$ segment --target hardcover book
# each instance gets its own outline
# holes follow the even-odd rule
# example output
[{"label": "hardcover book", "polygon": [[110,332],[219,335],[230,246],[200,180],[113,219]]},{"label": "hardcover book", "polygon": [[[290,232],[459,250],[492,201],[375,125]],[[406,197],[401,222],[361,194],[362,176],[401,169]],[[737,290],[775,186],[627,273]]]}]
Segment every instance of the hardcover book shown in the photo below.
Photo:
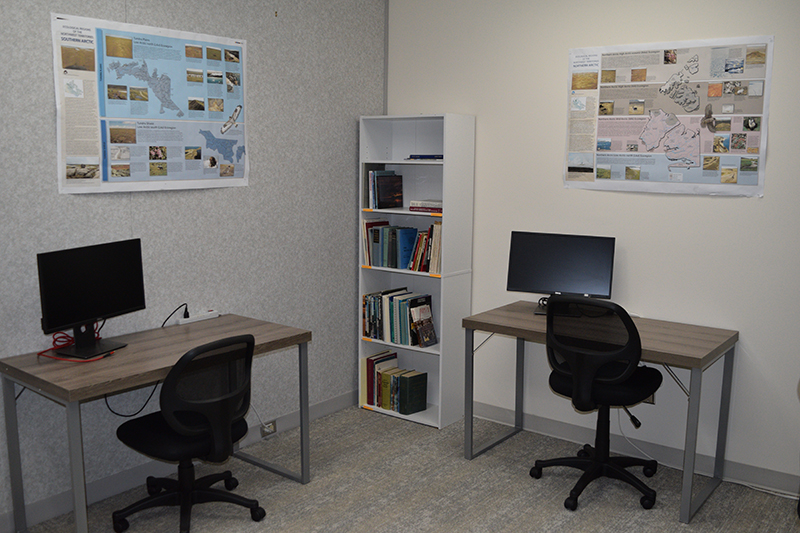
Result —
[{"label": "hardcover book", "polygon": [[395,208],[403,208],[403,184],[401,175],[389,175],[387,176],[376,176],[376,205],[378,209]]},{"label": "hardcover book", "polygon": [[427,373],[416,371],[413,371],[402,374],[399,378],[399,408],[398,410],[400,414],[407,415],[422,411],[427,408]]},{"label": "hardcover book", "polygon": [[432,319],[430,307],[428,304],[411,309],[413,322],[418,338],[418,343],[420,347],[426,347],[434,345],[438,343]]}]

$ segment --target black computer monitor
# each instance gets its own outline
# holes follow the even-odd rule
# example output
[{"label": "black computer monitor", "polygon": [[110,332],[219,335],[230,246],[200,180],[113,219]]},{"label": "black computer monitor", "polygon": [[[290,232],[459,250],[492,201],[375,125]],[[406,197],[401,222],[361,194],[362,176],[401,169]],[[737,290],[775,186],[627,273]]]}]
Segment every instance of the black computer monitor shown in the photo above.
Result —
[{"label": "black computer monitor", "polygon": [[615,242],[613,237],[524,232],[513,231],[511,235],[507,283],[507,290],[534,293],[546,295],[565,294],[608,299],[611,295]]},{"label": "black computer monitor", "polygon": [[59,354],[86,359],[109,353],[125,345],[95,338],[94,322],[145,309],[145,301],[140,238],[128,240],[37,254],[37,258],[42,316],[41,325],[44,333],[48,334],[73,328],[74,345],[56,349]]}]

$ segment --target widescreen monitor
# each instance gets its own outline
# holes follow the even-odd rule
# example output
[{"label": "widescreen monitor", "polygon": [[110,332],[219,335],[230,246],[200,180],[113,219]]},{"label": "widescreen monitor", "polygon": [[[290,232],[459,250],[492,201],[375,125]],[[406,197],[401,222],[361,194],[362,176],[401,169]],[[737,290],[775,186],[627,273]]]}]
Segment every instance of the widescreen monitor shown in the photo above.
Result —
[{"label": "widescreen monitor", "polygon": [[125,345],[95,338],[94,323],[106,319],[137,311],[145,308],[145,299],[140,238],[37,254],[37,258],[42,316],[41,324],[44,334],[73,329],[74,345],[57,349],[58,354],[85,359],[109,353]]},{"label": "widescreen monitor", "polygon": [[607,299],[611,297],[611,291],[614,257],[615,239],[610,237],[526,232],[513,231],[511,235],[507,283],[507,290],[540,294],[548,296],[554,294],[565,294]]}]

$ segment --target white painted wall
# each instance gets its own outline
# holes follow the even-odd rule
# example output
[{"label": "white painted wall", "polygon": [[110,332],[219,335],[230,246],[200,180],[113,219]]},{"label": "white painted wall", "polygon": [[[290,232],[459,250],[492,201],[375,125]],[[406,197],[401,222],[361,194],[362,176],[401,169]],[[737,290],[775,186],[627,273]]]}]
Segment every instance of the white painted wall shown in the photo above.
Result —
[{"label": "white painted wall", "polygon": [[[797,103],[800,75],[795,56],[800,47],[800,4],[794,0],[730,1],[724,4],[679,0],[665,2],[612,0],[601,3],[579,0],[552,2],[521,0],[389,0],[388,113],[393,114],[453,112],[477,115],[474,239],[473,313],[530,296],[505,290],[509,233],[514,230],[599,234],[617,237],[617,248],[613,298],[633,313],[650,317],[740,330],[740,340],[736,355],[727,460],[796,477],[799,473],[800,413],[798,402],[800,329],[798,325],[800,298],[800,178],[794,161],[800,112]],[[565,190],[562,184],[566,129],[569,48],[744,36],[775,35],[769,147],[764,195],[761,199],[729,198]],[[475,401],[512,410],[513,341],[499,337],[486,344],[477,356]],[[667,377],[654,405],[636,408],[644,424],[634,437],[677,448],[683,447],[686,401],[680,389]],[[590,428],[595,418],[580,415],[547,388],[547,369],[542,346],[529,345],[525,412]],[[706,372],[698,452],[713,455],[721,365]],[[635,431],[625,422],[626,434]],[[687,382],[689,372],[678,372]]]}]

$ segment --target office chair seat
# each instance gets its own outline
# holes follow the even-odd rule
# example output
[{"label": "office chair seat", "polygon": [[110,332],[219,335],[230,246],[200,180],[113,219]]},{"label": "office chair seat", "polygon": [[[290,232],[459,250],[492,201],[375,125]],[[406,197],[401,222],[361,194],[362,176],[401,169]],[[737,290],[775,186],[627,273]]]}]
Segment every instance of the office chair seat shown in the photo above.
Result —
[{"label": "office chair seat", "polygon": [[586,444],[575,456],[536,461],[530,472],[531,477],[540,478],[545,467],[566,466],[581,469],[583,473],[564,502],[566,509],[576,511],[579,496],[592,481],[601,477],[609,477],[626,482],[641,492],[640,504],[646,509],[653,508],[657,493],[625,468],[641,466],[646,477],[651,477],[657,472],[657,461],[623,456],[610,457],[610,407],[631,406],[641,402],[655,393],[662,383],[663,377],[658,369],[640,366],[641,346],[638,330],[629,315],[619,306],[611,302],[564,296],[553,296],[548,300],[546,343],[548,358],[552,371],[549,378],[550,385],[554,392],[570,398],[575,408],[583,413],[597,410],[597,425],[594,446]]},{"label": "office chair seat", "polygon": [[[199,439],[182,435],[174,431],[164,418],[161,412],[157,412],[125,422],[117,429],[117,436],[120,441],[142,454],[167,462],[178,462],[183,458],[187,456],[200,458],[208,456],[211,450],[211,439]],[[231,428],[231,437],[233,442],[237,442],[245,436],[248,429],[246,421],[242,419],[234,423]]]},{"label": "office chair seat", "polygon": [[[243,335],[219,340],[193,349],[186,353],[170,371],[162,386],[160,400],[161,410],[126,422],[117,429],[117,436],[124,443],[140,453],[166,462],[178,462],[178,479],[147,477],[146,485],[149,496],[112,514],[114,532],[120,533],[129,529],[128,516],[139,511],[158,506],[180,506],[180,533],[189,533],[192,505],[215,501],[233,503],[248,508],[254,521],[261,521],[267,514],[259,505],[258,501],[229,493],[239,485],[229,470],[195,479],[194,458],[217,464],[226,460],[233,454],[233,445],[247,433],[247,423],[244,417],[249,407],[250,395],[250,373],[254,344],[253,335]],[[225,491],[211,486],[224,481]]]},{"label": "office chair seat", "polygon": [[[631,378],[622,383],[613,385],[602,383],[594,383],[592,393],[592,400],[597,405],[607,405],[611,407],[631,406],[640,403],[652,395],[660,386],[663,380],[662,374],[655,368],[641,366],[636,368]],[[549,383],[554,392],[571,398],[573,383],[572,378],[552,371],[549,378]]]}]

